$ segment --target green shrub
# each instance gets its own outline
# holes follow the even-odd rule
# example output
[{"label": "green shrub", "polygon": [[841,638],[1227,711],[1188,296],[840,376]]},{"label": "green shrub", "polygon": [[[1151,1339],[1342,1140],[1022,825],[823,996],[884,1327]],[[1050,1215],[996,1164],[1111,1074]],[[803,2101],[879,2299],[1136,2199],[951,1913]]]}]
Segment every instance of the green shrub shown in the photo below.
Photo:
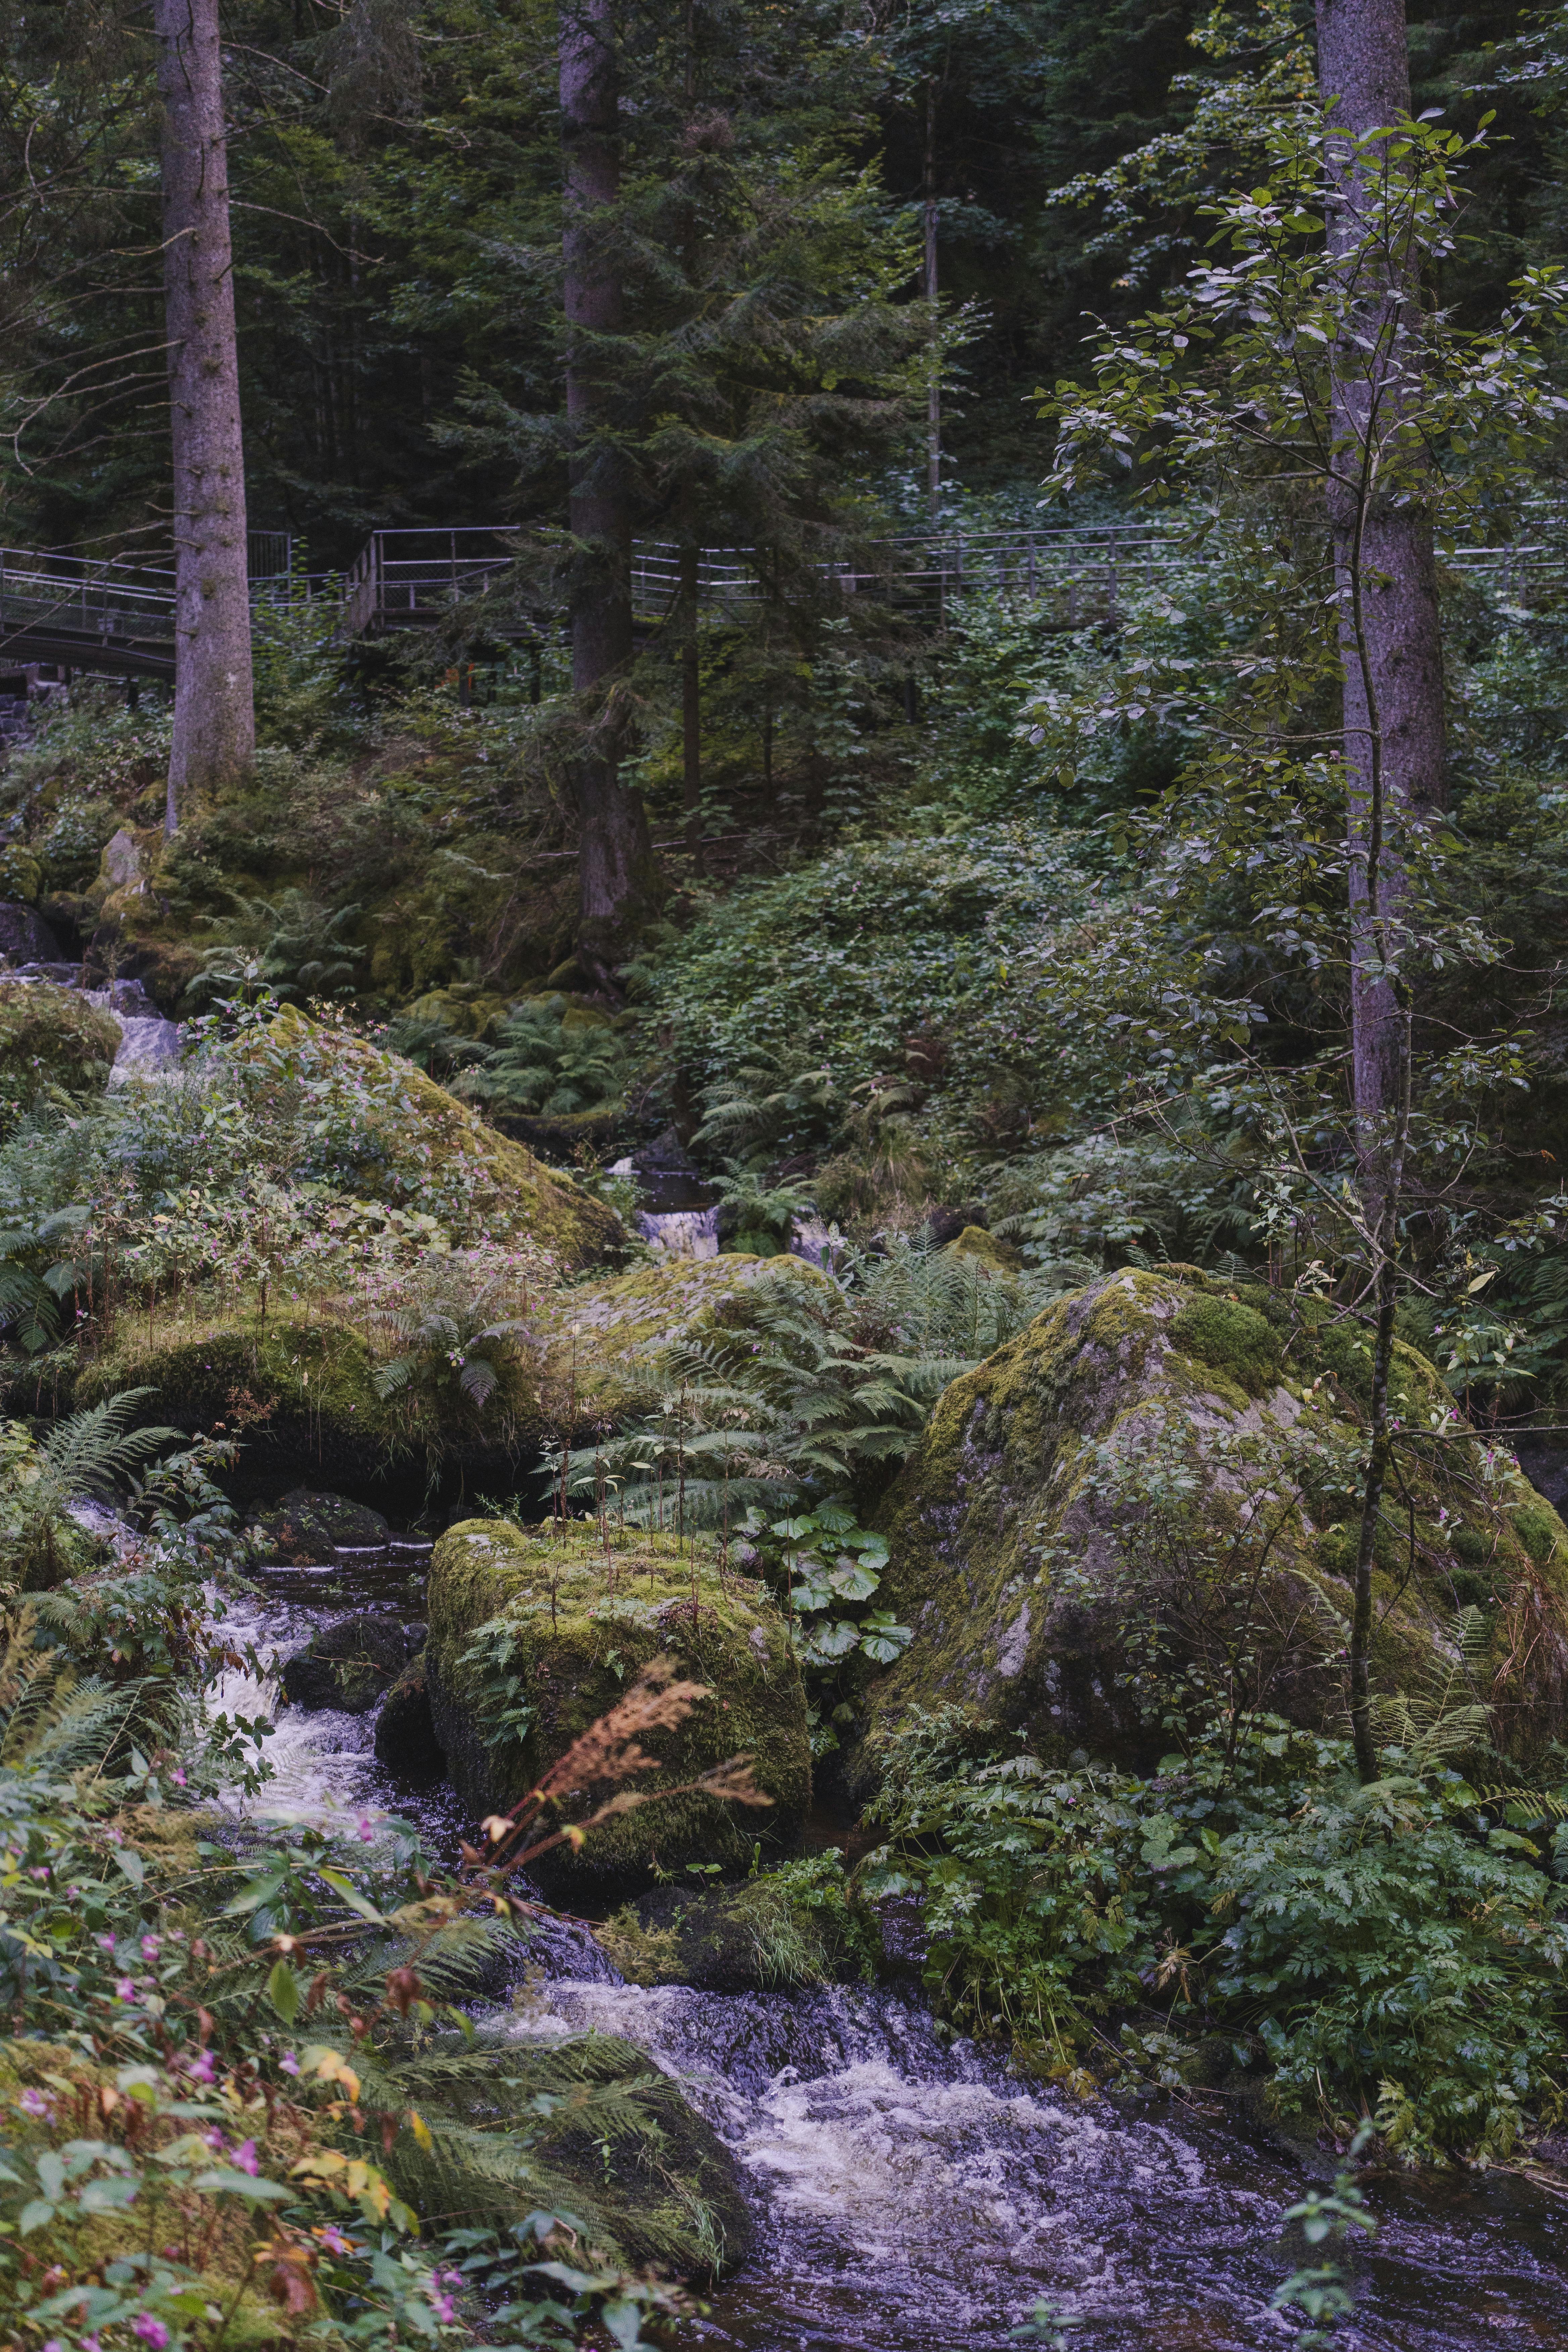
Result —
[{"label": "green shrub", "polygon": [[[1262,1718],[1249,1726],[1230,1765],[1220,1738],[1141,1778],[1082,1762],[1055,1768],[973,1728],[952,1708],[906,1732],[878,1811],[890,1839],[870,1863],[871,1891],[923,1887],[931,1944],[928,1978],[955,2019],[973,2031],[1014,2034],[1044,2065],[1064,2072],[1117,2045],[1131,2074],[1176,2084],[1205,2034],[1230,2037],[1240,2078],[1262,2082],[1280,2112],[1381,2110],[1384,2135],[1409,2158],[1505,2156],[1531,2114],[1552,2111],[1568,2052],[1568,1889],[1548,1873],[1568,1860],[1568,1835],[1521,1834],[1540,1800],[1483,1801],[1456,1773],[1411,1770],[1412,1755],[1384,1750],[1384,1779],[1358,1787],[1348,1746]],[[1150,2032],[1155,2005],[1169,2027]]]}]

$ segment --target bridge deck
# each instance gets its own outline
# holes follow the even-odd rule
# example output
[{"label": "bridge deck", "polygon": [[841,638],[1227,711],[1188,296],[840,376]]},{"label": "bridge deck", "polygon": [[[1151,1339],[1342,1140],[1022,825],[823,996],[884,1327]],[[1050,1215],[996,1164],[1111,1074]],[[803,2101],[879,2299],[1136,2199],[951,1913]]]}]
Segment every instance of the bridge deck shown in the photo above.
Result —
[{"label": "bridge deck", "polygon": [[[857,563],[824,562],[823,574],[844,598],[882,598],[909,613],[939,617],[952,599],[975,591],[999,591],[1047,604],[1060,625],[1114,614],[1130,591],[1205,562],[1171,526],[1145,522],[1063,528],[917,534],[874,542]],[[44,662],[117,675],[173,678],[174,665],[174,578],[169,570],[0,547],[0,665]],[[460,620],[467,630],[504,642],[535,642],[556,624],[521,593],[516,566],[523,534],[511,525],[473,525],[378,530],[334,593],[341,596],[340,637],[364,637]],[[1449,564],[1499,584],[1508,601],[1528,601],[1568,588],[1568,541],[1560,515],[1531,514],[1531,536],[1503,546],[1460,546],[1448,551]],[[768,595],[764,564],[745,547],[702,550],[697,574],[700,607],[710,618],[745,620]],[[681,551],[671,543],[635,541],[631,583],[640,628],[652,628],[675,611],[680,593]],[[281,533],[252,535],[252,594],[262,598],[289,572],[292,544]]]}]

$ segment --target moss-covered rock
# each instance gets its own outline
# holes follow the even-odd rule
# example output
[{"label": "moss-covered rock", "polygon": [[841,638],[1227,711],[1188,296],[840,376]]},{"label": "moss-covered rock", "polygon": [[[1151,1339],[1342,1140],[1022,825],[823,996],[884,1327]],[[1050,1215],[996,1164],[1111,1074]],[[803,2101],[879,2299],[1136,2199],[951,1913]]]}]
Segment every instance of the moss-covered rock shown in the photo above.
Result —
[{"label": "moss-covered rock", "polygon": [[[528,2121],[528,2134],[551,2204],[583,2223],[588,2245],[630,2269],[645,2267],[689,2282],[706,2282],[742,2263],[752,2245],[752,2223],[740,2168],[711,2126],[689,2103],[675,2082],[649,2066],[645,2051],[614,2035],[595,2032],[575,2038],[562,2053],[562,2065],[573,2077],[572,2088],[550,2100],[552,2113]],[[509,2073],[502,2048],[500,2071]]]},{"label": "moss-covered rock", "polygon": [[373,1549],[387,1545],[392,1531],[381,1513],[331,1492],[298,1488],[285,1494],[273,1507],[257,1514],[247,1532],[257,1557],[293,1565],[324,1565],[337,1549]]},{"label": "moss-covered rock", "polygon": [[749,1878],[739,1886],[704,1894],[681,1886],[658,1887],[624,1906],[595,1931],[597,1939],[623,1978],[643,1986],[679,1984],[721,1992],[795,1990],[828,1982],[858,1980],[869,1973],[875,1948],[866,1929],[852,1919],[846,1906],[803,1900],[795,1875],[810,1865],[798,1864]]},{"label": "moss-covered rock", "polygon": [[[673,1260],[596,1282],[543,1291],[535,1305],[538,1343],[505,1349],[497,1391],[479,1407],[451,1379],[381,1394],[375,1378],[394,1343],[349,1292],[323,1302],[320,1313],[240,1310],[203,1315],[187,1296],[180,1312],[123,1317],[106,1349],[79,1372],[74,1402],[85,1407],[132,1386],[151,1390],[145,1417],[193,1433],[221,1425],[244,1438],[236,1491],[275,1494],[280,1479],[307,1467],[322,1482],[362,1487],[397,1474],[422,1478],[435,1462],[491,1491],[512,1492],[535,1467],[542,1447],[568,1430],[581,1441],[639,1402],[659,1348],[709,1322],[743,1320],[758,1277],[821,1287],[828,1278],[800,1261],[735,1257],[702,1262]],[[301,1559],[340,1541],[376,1540],[374,1536],[334,1536],[300,1487],[261,1523],[287,1545],[277,1557]]]},{"label": "moss-covered rock", "polygon": [[0,1120],[9,1120],[57,1088],[79,1096],[100,1092],[105,1087],[121,1042],[121,1025],[109,1013],[88,1003],[79,992],[46,982],[0,982]]},{"label": "moss-covered rock", "polygon": [[[539,1870],[552,1892],[633,1890],[691,1861],[743,1864],[757,1841],[774,1850],[794,1838],[811,1800],[810,1756],[804,1689],[782,1615],[761,1591],[721,1572],[710,1548],[668,1535],[607,1530],[582,1522],[526,1532],[504,1521],[468,1520],[448,1530],[437,1546],[430,1572],[428,1664],[434,1726],[455,1786],[473,1815],[508,1811],[656,1656],[668,1655],[710,1691],[678,1729],[653,1732],[645,1743],[662,1769],[637,1784],[655,1800],[598,1828],[580,1853],[563,1845]],[[750,1754],[756,1785],[773,1801],[766,1810],[734,1807],[700,1795],[658,1797],[658,1787],[689,1781],[737,1753]]]},{"label": "moss-covered rock", "polygon": [[731,1328],[745,1326],[761,1296],[757,1285],[790,1284],[803,1294],[833,1295],[832,1279],[805,1261],[788,1256],[768,1260],[737,1252],[706,1260],[670,1258],[557,1294],[547,1311],[549,1375],[555,1394],[575,1393],[583,1412],[609,1417],[627,1404],[647,1379],[651,1360],[659,1349],[711,1324]]},{"label": "moss-covered rock", "polygon": [[[1148,1681],[1152,1642],[1163,1646],[1165,1677],[1189,1665],[1221,1680],[1236,1657],[1250,1700],[1305,1725],[1342,1728],[1356,1499],[1356,1439],[1370,1373],[1358,1329],[1322,1307],[1174,1269],[1119,1273],[1060,1301],[944,1394],[879,1515],[891,1549],[882,1591],[916,1637],[903,1658],[869,1687],[866,1734],[849,1761],[853,1785],[875,1785],[881,1737],[896,1722],[948,1701],[1022,1730],[1043,1748],[1146,1756],[1169,1744]],[[1398,1344],[1392,1393],[1405,1429],[1376,1549],[1373,1691],[1420,1696],[1458,1661],[1458,1611],[1481,1602],[1488,1657],[1480,1685],[1501,1737],[1523,1758],[1568,1725],[1568,1530],[1512,1465],[1460,1425],[1451,1394],[1428,1360]]]},{"label": "moss-covered rock", "polygon": [[593,1265],[623,1250],[627,1237],[616,1213],[565,1178],[547,1171],[524,1146],[502,1135],[413,1065],[344,1030],[319,1025],[293,1007],[285,1007],[265,1029],[249,1033],[233,1050],[257,1088],[284,1109],[290,1101],[308,1102],[321,1174],[365,1196],[428,1213],[460,1244],[485,1235],[499,1241],[531,1242],[565,1267]]}]

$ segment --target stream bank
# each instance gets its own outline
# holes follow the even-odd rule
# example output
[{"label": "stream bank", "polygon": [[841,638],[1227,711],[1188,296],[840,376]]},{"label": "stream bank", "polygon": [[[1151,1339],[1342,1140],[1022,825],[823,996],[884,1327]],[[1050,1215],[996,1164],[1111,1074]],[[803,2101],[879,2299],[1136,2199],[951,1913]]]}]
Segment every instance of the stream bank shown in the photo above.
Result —
[{"label": "stream bank", "polygon": [[[1177,2109],[1137,2118],[1011,2077],[1002,2055],[946,2035],[918,1999],[883,1986],[728,1994],[624,1983],[590,1934],[564,1924],[540,1938],[536,1968],[503,2004],[474,2011],[478,2028],[498,2040],[566,2032],[624,2036],[671,2076],[738,2159],[752,2210],[755,2246],[742,2270],[714,2291],[686,2340],[724,2352],[998,2352],[1040,2296],[1053,2296],[1084,2323],[1072,2340],[1100,2352],[1247,2352],[1292,2340],[1268,2299],[1296,2255],[1280,2242],[1278,2214],[1302,2191],[1302,2176],[1278,2149]],[[1568,2205],[1510,2176],[1379,2177],[1365,2184],[1379,2234],[1354,2260],[1361,2303],[1346,2352],[1467,2352],[1493,2342],[1568,2352]],[[275,1776],[247,1811],[257,1822],[311,1821],[348,1830],[394,1814],[416,1822],[436,1852],[449,1851],[465,1826],[449,1788],[399,1785],[374,1759],[374,1715],[288,1709],[266,1748]],[[258,1595],[232,1608],[228,1631],[278,1664],[321,1625],[357,1609],[417,1618],[428,1540],[406,1536],[383,1549],[255,1571]],[[272,1686],[233,1673],[215,1703],[228,1713],[256,1714],[275,1703]]]}]

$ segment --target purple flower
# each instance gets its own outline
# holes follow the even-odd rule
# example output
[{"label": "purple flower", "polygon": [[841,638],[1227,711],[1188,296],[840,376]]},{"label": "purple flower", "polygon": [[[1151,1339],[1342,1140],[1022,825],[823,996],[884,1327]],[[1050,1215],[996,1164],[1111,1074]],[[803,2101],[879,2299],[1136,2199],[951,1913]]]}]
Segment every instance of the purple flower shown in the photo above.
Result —
[{"label": "purple flower", "polygon": [[289,2075],[297,2077],[300,2071],[299,2060],[292,2051],[283,2053],[279,2062],[280,2070]]},{"label": "purple flower", "polygon": [[116,1940],[112,1935],[100,1935],[95,1939],[100,1948],[110,1953],[114,1952]]},{"label": "purple flower", "polygon": [[184,1788],[187,1783],[187,1777],[183,1768],[176,1765],[174,1769],[172,1775],[173,1781],[175,1785]]},{"label": "purple flower", "polygon": [[329,2224],[319,2229],[316,2233],[320,2241],[329,2251],[338,2254],[349,2254],[355,2251],[354,2243],[345,2237],[333,2226]]},{"label": "purple flower", "polygon": [[124,2001],[133,2001],[136,1996],[136,1990],[133,1980],[128,1977],[123,1977],[116,1980],[114,1989],[116,1997]]},{"label": "purple flower", "polygon": [[205,2084],[211,2084],[215,2078],[215,2061],[211,2053],[204,2049],[189,2063],[189,2072],[193,2078]]},{"label": "purple flower", "polygon": [[163,2352],[171,2340],[169,2328],[150,2313],[142,2313],[132,2324],[132,2334],[153,2348],[151,2352]]},{"label": "purple flower", "polygon": [[16,2102],[18,2108],[24,2113],[36,2117],[51,2117],[54,2111],[53,2103],[36,2086],[27,2086],[19,2095]]},{"label": "purple flower", "polygon": [[451,2322],[457,2317],[452,2296],[447,2293],[432,2296],[432,2305],[437,2318],[443,2322]]},{"label": "purple flower", "polygon": [[258,2161],[254,2139],[248,2139],[232,2151],[231,2160],[235,2168],[254,2179],[258,2175]]},{"label": "purple flower", "polygon": [[375,1832],[374,1825],[368,1816],[361,1818],[358,1826],[358,1833],[361,1840],[367,1843],[374,1842]]},{"label": "purple flower", "polygon": [[161,1938],[149,1933],[141,1939],[141,1950],[143,1958],[150,1960],[156,1957],[161,1948]]}]

